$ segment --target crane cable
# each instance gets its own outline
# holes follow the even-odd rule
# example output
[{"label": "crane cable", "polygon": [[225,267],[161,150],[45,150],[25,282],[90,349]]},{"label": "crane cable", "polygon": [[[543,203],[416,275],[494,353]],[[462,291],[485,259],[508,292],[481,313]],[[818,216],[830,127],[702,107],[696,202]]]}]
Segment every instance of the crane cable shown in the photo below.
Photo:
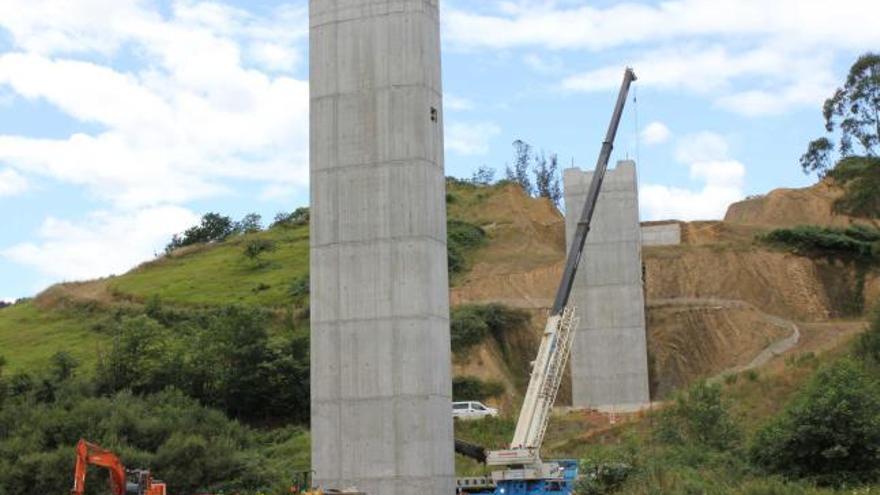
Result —
[{"label": "crane cable", "polygon": [[[635,149],[636,171],[637,191],[638,193],[638,185],[641,181],[641,175],[640,170],[642,164],[640,160],[640,127],[639,116],[638,93],[638,86],[633,87],[633,111]],[[651,453],[651,457],[656,459],[657,445],[654,433],[655,429],[655,414],[653,397],[651,397],[650,384],[651,370],[648,368],[649,386],[648,421],[650,431],[648,437],[649,448]],[[647,333],[647,298],[645,299],[645,307],[646,331]],[[643,287],[647,282],[644,278],[644,271],[642,271],[643,275]],[[641,241],[639,247],[641,251]]]}]

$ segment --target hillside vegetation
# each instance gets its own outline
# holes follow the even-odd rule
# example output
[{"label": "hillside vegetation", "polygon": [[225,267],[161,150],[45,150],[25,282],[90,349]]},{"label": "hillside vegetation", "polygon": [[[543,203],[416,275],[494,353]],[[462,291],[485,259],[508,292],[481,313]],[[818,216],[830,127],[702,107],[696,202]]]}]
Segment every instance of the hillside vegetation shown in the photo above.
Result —
[{"label": "hillside vegetation", "polygon": [[[223,240],[185,245],[118,277],[58,285],[31,299],[0,310],[0,351],[7,361],[3,373],[7,399],[3,411],[39,426],[29,432],[12,427],[0,434],[0,460],[33,453],[30,468],[59,470],[79,434],[116,448],[134,463],[151,467],[187,494],[199,488],[273,489],[293,470],[308,467],[308,436],[301,427],[308,420],[308,225],[280,224],[268,229],[228,235]],[[821,364],[833,362],[861,330],[862,309],[880,298],[880,277],[875,266],[859,268],[850,261],[763,241],[773,227],[733,222],[684,223],[682,245],[644,248],[652,390],[656,399],[669,398],[704,378],[715,381],[745,442],[807,382]],[[454,397],[484,399],[501,407],[505,416],[495,421],[457,424],[457,436],[501,447],[509,436],[547,310],[560,276],[565,249],[563,218],[549,200],[529,197],[515,184],[482,185],[452,180],[447,185],[455,384]],[[614,425],[604,415],[582,412],[556,416],[548,435],[548,454],[635,465],[626,482],[629,493],[644,493],[653,482],[685,493],[692,486],[721,493],[752,493],[791,489],[786,483],[751,471],[744,454],[702,454],[655,440],[656,415],[636,416]],[[164,400],[185,412],[196,406],[225,419],[186,436],[187,423],[175,420],[161,429],[129,418]],[[76,421],[61,435],[47,435],[53,423],[42,416],[89,415],[88,408],[106,408],[110,416],[79,432]],[[767,347],[789,335],[795,323],[801,338],[787,356],[749,367]],[[240,453],[228,464],[195,466],[216,441]],[[115,437],[114,428],[126,424],[136,432],[155,432],[148,440]],[[172,468],[169,459],[207,474],[194,481]],[[53,369],[72,361],[74,372],[62,379]],[[481,468],[458,458],[460,472],[481,472]],[[34,483],[22,470],[10,487]],[[738,482],[745,479],[759,491],[735,491]],[[234,439],[217,440],[218,430],[233,432]],[[571,393],[565,383],[560,397],[564,404]],[[822,201],[830,212],[836,193]],[[663,474],[662,460],[671,460],[669,474]],[[714,485],[701,484],[713,476],[720,480]],[[189,403],[166,394],[181,393]],[[737,459],[733,472],[725,466]],[[862,306],[851,305],[857,295]]]}]

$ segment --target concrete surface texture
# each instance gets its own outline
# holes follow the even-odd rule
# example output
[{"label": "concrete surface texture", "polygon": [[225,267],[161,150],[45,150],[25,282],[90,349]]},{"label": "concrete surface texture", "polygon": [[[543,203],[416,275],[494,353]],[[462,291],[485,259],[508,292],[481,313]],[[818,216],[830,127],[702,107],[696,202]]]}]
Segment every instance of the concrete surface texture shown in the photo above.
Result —
[{"label": "concrete surface texture", "polygon": [[667,222],[659,223],[652,222],[641,224],[641,237],[643,246],[652,246],[675,245],[681,244],[681,224],[678,222]]},{"label": "concrete surface texture", "polygon": [[[607,173],[598,199],[584,253],[576,278],[569,304],[576,305],[580,323],[574,338],[571,357],[572,387],[572,402],[574,407],[624,411],[637,409],[650,400],[642,271],[640,230],[635,162],[623,161]],[[582,209],[593,172],[584,172],[575,167],[564,170],[564,195],[566,211],[566,236],[569,245]]]},{"label": "concrete surface texture", "polygon": [[371,495],[426,494],[454,494],[454,461],[451,407],[451,357],[449,327],[438,0],[310,0],[311,162],[311,315],[312,465],[317,483],[326,488],[355,487]]}]

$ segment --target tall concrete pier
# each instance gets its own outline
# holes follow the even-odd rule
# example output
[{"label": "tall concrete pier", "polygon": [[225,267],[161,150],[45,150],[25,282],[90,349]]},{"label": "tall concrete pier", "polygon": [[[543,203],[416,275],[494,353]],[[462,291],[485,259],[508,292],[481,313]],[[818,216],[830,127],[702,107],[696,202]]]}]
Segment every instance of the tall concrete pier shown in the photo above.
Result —
[{"label": "tall concrete pier", "polygon": [[[572,397],[573,406],[622,411],[636,409],[650,401],[640,234],[636,171],[634,161],[623,161],[607,172],[601,189],[581,265],[576,276],[571,298],[580,320],[571,351]],[[566,234],[569,245],[592,178],[592,172],[584,172],[575,167],[564,170],[564,195],[566,210]]]},{"label": "tall concrete pier", "polygon": [[311,332],[312,464],[317,482],[326,488],[355,487],[371,495],[454,494],[454,462],[451,408],[451,357],[449,327],[438,0],[310,0],[311,169]]}]

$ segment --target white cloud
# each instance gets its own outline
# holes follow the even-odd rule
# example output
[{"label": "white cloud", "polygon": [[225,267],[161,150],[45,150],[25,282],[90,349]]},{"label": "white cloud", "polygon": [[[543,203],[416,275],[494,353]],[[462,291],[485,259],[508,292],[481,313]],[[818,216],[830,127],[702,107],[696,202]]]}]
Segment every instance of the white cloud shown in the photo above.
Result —
[{"label": "white cloud", "polygon": [[708,161],[717,161],[727,159],[729,151],[729,145],[724,137],[716,133],[706,131],[685,135],[678,143],[675,156],[677,160],[683,163],[690,163]]},{"label": "white cloud", "polygon": [[646,144],[651,145],[663,144],[669,140],[672,134],[669,128],[664,123],[657,121],[649,123],[647,126],[645,126],[641,133],[641,138]]},{"label": "white cloud", "polygon": [[454,111],[463,111],[472,110],[474,107],[474,103],[469,99],[450,93],[445,93],[443,99],[444,109]]},{"label": "white cloud", "polygon": [[692,92],[708,98],[721,108],[748,116],[777,114],[799,106],[817,106],[835,87],[834,64],[842,55],[850,59],[857,53],[872,49],[880,44],[880,31],[863,19],[880,18],[880,3],[873,0],[841,0],[829,8],[828,3],[818,0],[672,0],[653,5],[631,2],[615,3],[605,7],[584,6],[582,2],[526,0],[517,2],[503,2],[499,8],[472,12],[453,8],[445,16],[445,41],[455,48],[482,49],[608,50],[620,48],[620,63],[598,67],[563,78],[561,88],[578,91],[612,90],[619,85],[624,63],[634,66],[643,86],[668,90]]},{"label": "white cloud", "polygon": [[537,72],[540,73],[550,74],[560,72],[563,68],[563,62],[557,57],[542,56],[536,53],[530,53],[523,56],[523,61],[528,67]]},{"label": "white cloud", "polygon": [[0,198],[7,196],[15,196],[25,191],[29,188],[29,184],[26,178],[14,170],[10,169],[0,170]]},{"label": "white cloud", "polygon": [[600,50],[639,43],[652,43],[705,36],[741,37],[746,36],[780,36],[799,42],[853,48],[875,45],[880,41],[880,34],[871,23],[863,20],[880,17],[880,4],[873,0],[838,0],[831,9],[826,1],[817,0],[672,0],[653,5],[631,2],[614,3],[605,8],[542,0],[502,2],[498,13],[478,13],[452,8],[444,14],[444,39],[455,47],[484,48],[544,47],[550,49],[579,49]]},{"label": "white cloud", "polygon": [[[834,90],[835,80],[832,69],[833,57],[829,50],[783,44],[769,44],[752,49],[736,51],[726,46],[689,44],[650,51],[631,62],[639,77],[639,84],[648,88],[689,92],[710,97],[722,108],[746,115],[763,115],[780,113],[797,106],[817,105]],[[619,65],[610,65],[564,78],[561,85],[564,89],[576,91],[602,91],[614,89],[619,86],[623,70]]]},{"label": "white cloud", "polygon": [[[73,10],[62,0],[25,1],[9,0],[0,4],[0,27],[6,27],[20,51],[0,55],[0,84],[24,98],[44,100],[75,119],[95,125],[101,130],[87,134],[74,134],[65,139],[40,139],[0,134],[0,163],[27,173],[39,174],[88,188],[94,195],[124,209],[181,202],[223,193],[227,179],[247,180],[304,189],[308,179],[308,83],[280,73],[299,64],[299,45],[307,36],[306,9],[283,8],[270,18],[259,18],[241,10],[210,2],[175,2],[171,17],[165,18],[136,1],[104,2],[85,0]],[[76,59],[77,54],[112,54],[127,46],[144,59],[141,68],[122,71],[109,65]]]},{"label": "white cloud", "polygon": [[23,243],[1,250],[0,256],[20,264],[29,265],[48,277],[67,280],[92,278],[125,272],[162,249],[172,235],[198,222],[198,216],[184,208],[172,206],[146,208],[121,214],[104,211],[93,212],[84,219],[76,223],[54,218],[47,218],[40,228],[40,241]]},{"label": "white cloud", "polygon": [[742,163],[729,157],[729,145],[722,136],[708,131],[681,137],[676,152],[676,159],[689,167],[691,181],[702,184],[699,189],[691,189],[654,184],[647,184],[640,187],[640,202],[644,218],[648,220],[669,219],[692,220],[701,219],[705,220],[722,218],[730,203],[742,199],[746,168]]},{"label": "white cloud", "polygon": [[486,155],[489,151],[489,143],[491,139],[501,133],[501,128],[496,124],[489,122],[465,123],[453,123],[447,127],[445,140],[446,148],[462,155]]}]

